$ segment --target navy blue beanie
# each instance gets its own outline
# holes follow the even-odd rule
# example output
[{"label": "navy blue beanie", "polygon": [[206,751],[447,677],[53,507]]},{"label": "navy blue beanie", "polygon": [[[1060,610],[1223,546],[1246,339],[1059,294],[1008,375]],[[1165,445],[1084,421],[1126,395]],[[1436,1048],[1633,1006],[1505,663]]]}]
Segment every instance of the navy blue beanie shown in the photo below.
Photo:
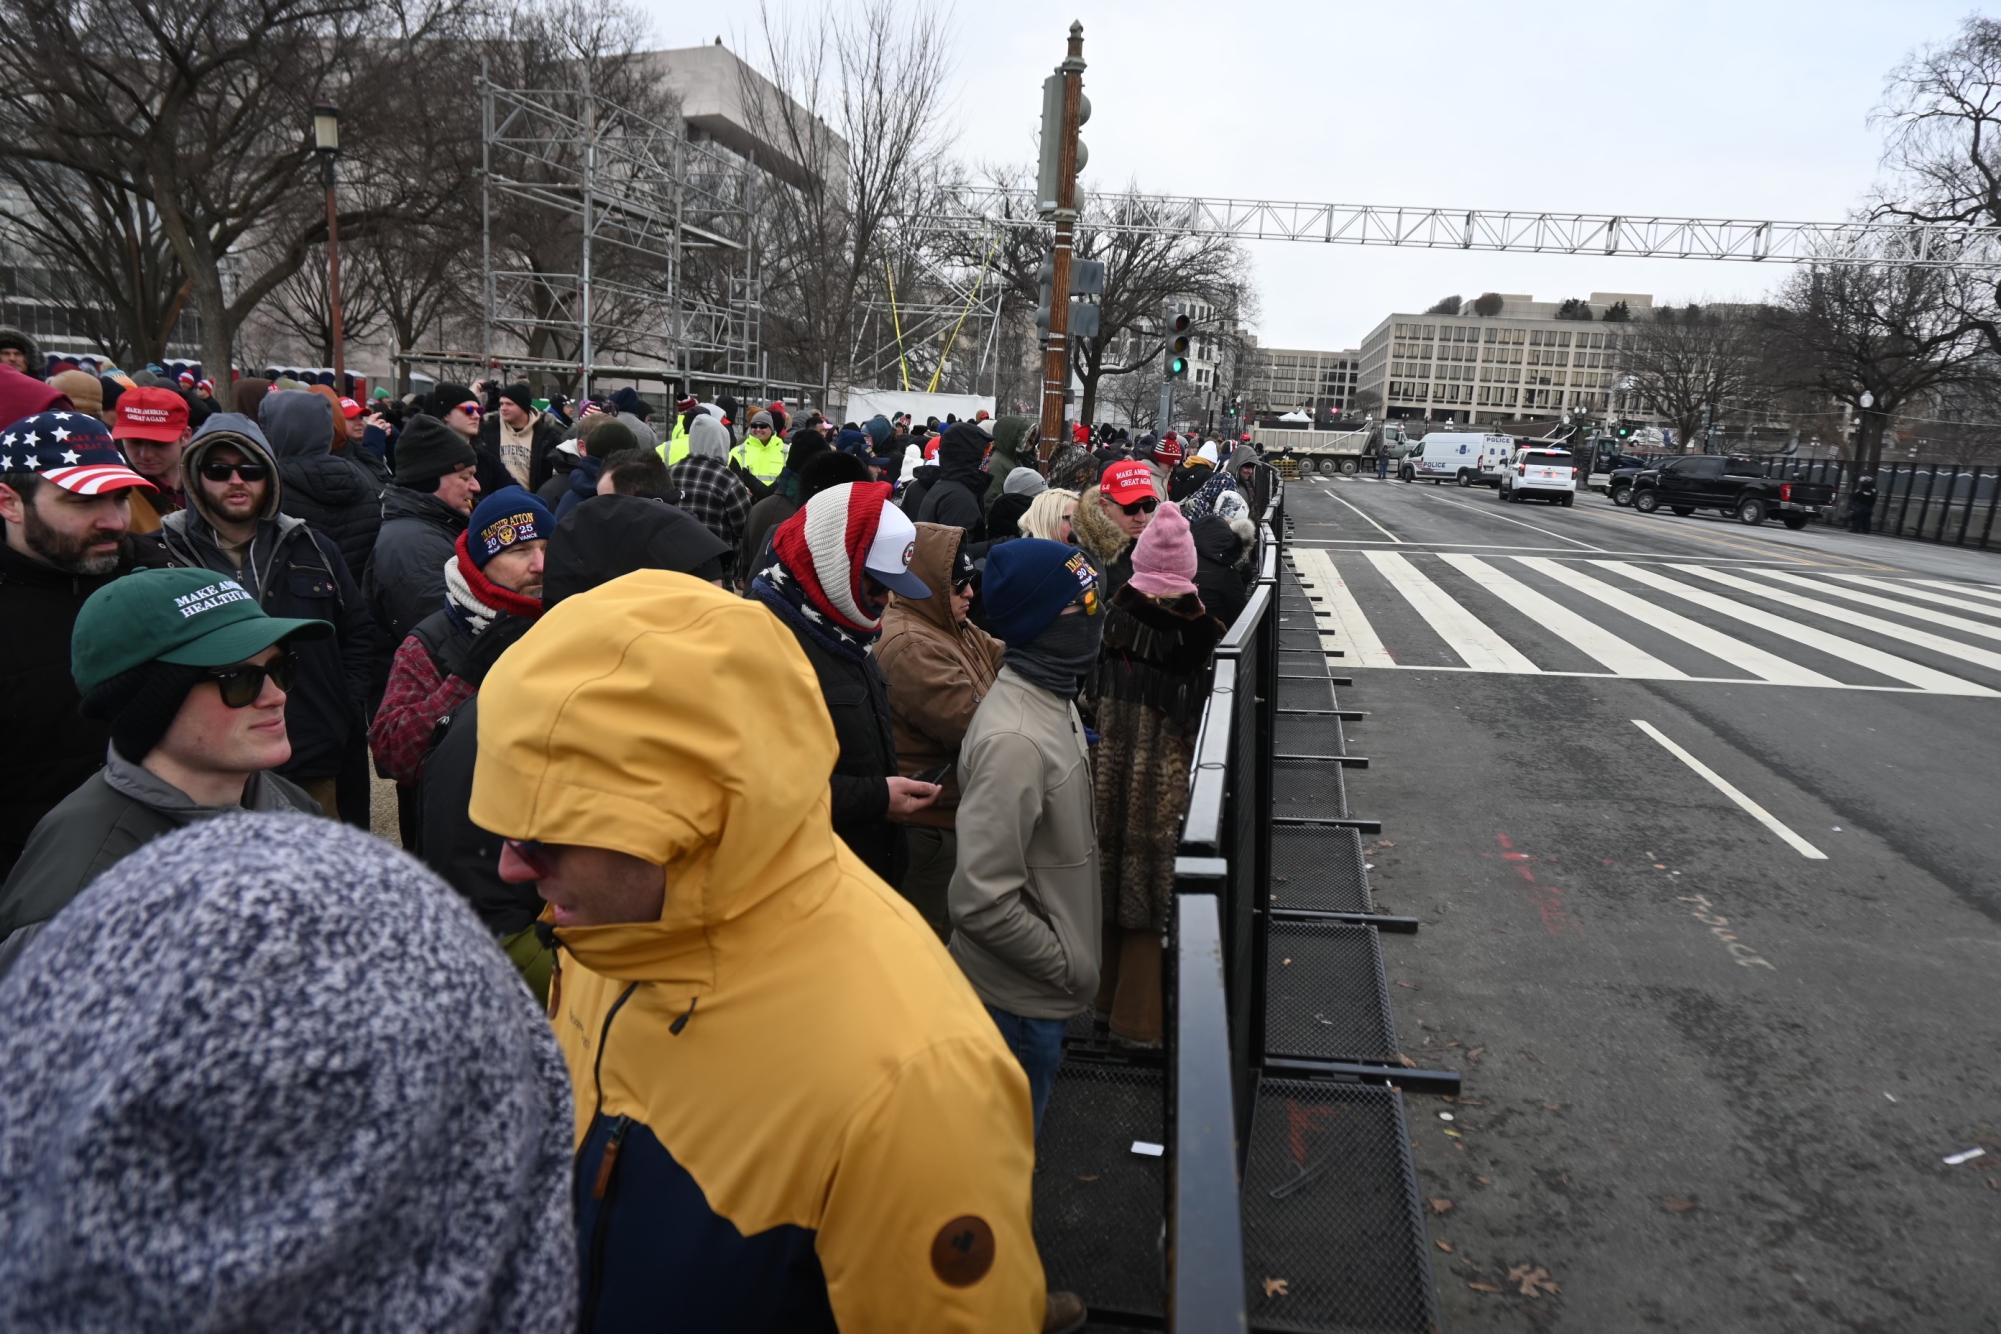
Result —
[{"label": "navy blue beanie", "polygon": [[499,488],[482,499],[472,512],[465,537],[467,549],[477,567],[484,569],[488,561],[505,549],[522,542],[548,539],[557,527],[553,513],[537,496],[518,486]]},{"label": "navy blue beanie", "polygon": [[1032,643],[1071,602],[1098,598],[1100,577],[1089,556],[1076,546],[1045,539],[1021,539],[998,544],[988,555],[980,591],[990,633],[1010,646]]}]

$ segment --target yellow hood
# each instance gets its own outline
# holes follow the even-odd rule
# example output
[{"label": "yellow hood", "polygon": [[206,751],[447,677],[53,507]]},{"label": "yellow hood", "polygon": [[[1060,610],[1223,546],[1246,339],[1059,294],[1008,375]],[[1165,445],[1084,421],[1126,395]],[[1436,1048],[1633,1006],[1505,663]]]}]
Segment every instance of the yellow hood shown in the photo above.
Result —
[{"label": "yellow hood", "polygon": [[478,757],[469,812],[474,823],[504,837],[610,848],[665,866],[666,902],[658,923],[561,929],[557,936],[582,965],[606,977],[685,984],[698,996],[714,985],[714,954],[706,933],[764,903],[805,912],[827,893],[837,877],[815,871],[843,858],[830,824],[830,785],[838,747],[814,671],[791,633],[766,609],[687,575],[642,570],[561,602],[497,662],[480,691]]}]

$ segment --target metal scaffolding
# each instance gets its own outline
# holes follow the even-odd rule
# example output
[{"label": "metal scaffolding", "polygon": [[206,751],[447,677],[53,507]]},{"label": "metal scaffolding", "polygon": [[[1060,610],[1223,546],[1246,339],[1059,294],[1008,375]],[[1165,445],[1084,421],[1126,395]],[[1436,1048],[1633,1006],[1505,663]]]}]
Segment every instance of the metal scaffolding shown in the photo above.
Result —
[{"label": "metal scaffolding", "polygon": [[[1081,225],[1093,229],[1353,245],[1787,263],[1856,264],[1944,268],[2001,268],[2001,227],[1879,222],[1834,223],[1292,202],[1211,197],[1115,194],[1091,198]],[[928,217],[930,225],[966,229],[1040,225],[1032,190],[972,186],[956,192],[956,207]]]},{"label": "metal scaffolding", "polygon": [[[482,252],[484,279],[482,361],[579,375],[582,395],[597,377],[674,381],[683,386],[764,388],[768,370],[762,350],[762,299],[753,226],[753,169],[748,163],[594,94],[586,70],[574,90],[502,89],[482,74]],[[552,247],[564,260],[544,268],[528,268],[496,250],[496,207],[514,201],[556,219],[575,219],[574,232]],[[535,348],[566,355],[528,355]]]}]

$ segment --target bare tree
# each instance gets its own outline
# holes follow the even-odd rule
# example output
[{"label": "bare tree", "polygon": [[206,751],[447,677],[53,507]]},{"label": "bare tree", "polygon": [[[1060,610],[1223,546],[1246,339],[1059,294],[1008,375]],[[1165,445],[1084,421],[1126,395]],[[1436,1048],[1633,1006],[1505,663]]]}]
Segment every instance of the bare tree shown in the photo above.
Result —
[{"label": "bare tree", "polygon": [[[1226,352],[1256,316],[1247,254],[1227,237],[1178,231],[1169,225],[1161,203],[1130,184],[1122,194],[1095,200],[1074,235],[1074,256],[1106,264],[1106,287],[1097,299],[1099,330],[1091,337],[1071,337],[1072,368],[1083,389],[1077,419],[1093,421],[1101,387],[1124,376],[1159,382],[1153,375],[1139,376],[1150,368],[1158,374],[1163,321],[1171,306],[1202,302],[1215,314],[1198,332]],[[1031,309],[1039,303],[1040,273],[1049,242],[1041,228],[1013,226],[992,235],[981,233],[947,234],[938,240],[942,251],[961,264],[976,262],[976,252],[990,256],[990,265],[1012,299]],[[1004,187],[1020,186],[1027,178],[1026,167],[987,168],[987,179]]]},{"label": "bare tree", "polygon": [[[315,247],[301,266],[274,289],[261,310],[279,328],[299,339],[323,365],[331,365],[333,344],[331,287],[323,247]],[[384,314],[379,288],[379,278],[372,262],[373,252],[366,250],[345,254],[341,277],[341,298],[344,338],[358,340],[368,338],[382,323]]]},{"label": "bare tree", "polygon": [[1893,417],[1935,393],[1967,381],[1977,373],[1985,342],[1961,317],[1961,295],[1952,273],[1917,267],[1824,266],[1804,269],[1786,282],[1775,304],[1761,312],[1758,323],[1767,340],[1772,376],[1783,387],[1815,393],[1852,408],[1860,417],[1856,454],[1868,470],[1880,464],[1886,427]]},{"label": "bare tree", "polygon": [[1618,373],[1630,382],[1631,392],[1674,423],[1684,448],[1695,446],[1707,452],[1710,446],[1706,430],[1726,405],[1742,397],[1751,383],[1757,350],[1747,321],[1738,314],[1692,304],[1685,307],[1660,306],[1647,320],[1636,322],[1636,333],[1626,340]]},{"label": "bare tree", "polygon": [[1427,308],[1424,314],[1455,316],[1461,313],[1462,297],[1456,293],[1442,298]]},{"label": "bare tree", "polygon": [[807,19],[783,20],[762,0],[751,40],[761,72],[746,66],[741,79],[742,102],[757,138],[775,148],[781,160],[757,163],[769,173],[770,196],[758,208],[766,297],[765,341],[774,361],[800,381],[847,378],[860,306],[883,280],[885,233],[893,218],[925,198],[946,143],[943,110],[951,75],[949,18],[946,9],[896,0],[863,0],[853,8],[824,7]]},{"label": "bare tree", "polygon": [[161,361],[186,309],[188,284],[151,208],[142,197],[115,184],[43,162],[0,156],[0,180],[13,187],[11,206],[0,214],[0,235],[21,261],[14,268],[24,294],[59,304],[87,339],[121,365]]},{"label": "bare tree", "polygon": [[[343,104],[343,154],[363,161],[381,141],[413,130],[397,116],[393,91],[429,74],[420,62],[461,35],[475,0],[160,0],[134,7],[59,4],[52,0],[0,0],[0,24],[10,35],[0,47],[0,156],[65,168],[146,200],[184,275],[200,320],[204,363],[228,366],[233,334],[245,316],[304,262],[309,247],[324,240],[325,217],[311,167],[311,106],[323,97]],[[377,204],[343,212],[343,229],[352,236],[393,222],[403,209]],[[113,26],[122,40],[106,43],[101,34]]]},{"label": "bare tree", "polygon": [[[1954,40],[1917,51],[1891,73],[1877,121],[1888,129],[1884,162],[1894,175],[1878,192],[1874,215],[1914,222],[2001,226],[2001,21],[1976,15],[1968,17]],[[1978,334],[1990,351],[2001,354],[2001,287],[1990,279],[1955,283],[1940,292],[1967,328]]]}]

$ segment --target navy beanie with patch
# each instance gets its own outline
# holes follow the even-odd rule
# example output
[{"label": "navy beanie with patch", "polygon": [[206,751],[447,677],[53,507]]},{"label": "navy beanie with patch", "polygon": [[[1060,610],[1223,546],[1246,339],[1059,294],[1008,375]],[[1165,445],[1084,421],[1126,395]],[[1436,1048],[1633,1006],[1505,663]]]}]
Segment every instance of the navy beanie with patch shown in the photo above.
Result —
[{"label": "navy beanie with patch", "polygon": [[482,499],[472,512],[465,537],[466,547],[476,566],[483,569],[492,558],[508,548],[523,542],[548,539],[557,527],[553,513],[537,496],[518,486],[499,488]]},{"label": "navy beanie with patch", "polygon": [[981,583],[981,595],[990,633],[1010,645],[1030,644],[1070,604],[1085,596],[1097,597],[1100,577],[1089,556],[1076,546],[1043,539],[1018,539],[992,547]]}]

